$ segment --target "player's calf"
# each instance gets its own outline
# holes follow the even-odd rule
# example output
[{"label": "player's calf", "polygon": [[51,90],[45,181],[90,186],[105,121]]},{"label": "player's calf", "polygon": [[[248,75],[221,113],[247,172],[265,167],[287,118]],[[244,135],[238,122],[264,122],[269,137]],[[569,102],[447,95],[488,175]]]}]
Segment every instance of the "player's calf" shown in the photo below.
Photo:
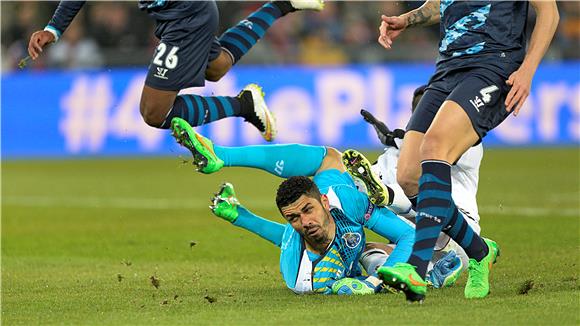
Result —
[{"label": "player's calf", "polygon": [[166,91],[155,89],[146,85],[145,85],[143,89],[140,101],[140,112],[144,122],[153,127],[167,129],[170,125],[163,126],[163,124],[176,99],[177,92],[173,91]]}]

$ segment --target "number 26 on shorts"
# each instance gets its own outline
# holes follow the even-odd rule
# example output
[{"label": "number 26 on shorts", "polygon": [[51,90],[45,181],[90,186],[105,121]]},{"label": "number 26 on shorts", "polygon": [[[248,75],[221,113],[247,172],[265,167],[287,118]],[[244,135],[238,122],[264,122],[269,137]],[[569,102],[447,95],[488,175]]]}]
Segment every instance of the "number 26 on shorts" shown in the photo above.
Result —
[{"label": "number 26 on shorts", "polygon": [[178,59],[177,52],[180,48],[173,45],[165,57],[165,60],[162,59],[166,52],[168,47],[165,43],[160,43],[157,48],[157,52],[153,60],[153,63],[158,66],[164,66],[169,69],[174,69],[178,63]]}]

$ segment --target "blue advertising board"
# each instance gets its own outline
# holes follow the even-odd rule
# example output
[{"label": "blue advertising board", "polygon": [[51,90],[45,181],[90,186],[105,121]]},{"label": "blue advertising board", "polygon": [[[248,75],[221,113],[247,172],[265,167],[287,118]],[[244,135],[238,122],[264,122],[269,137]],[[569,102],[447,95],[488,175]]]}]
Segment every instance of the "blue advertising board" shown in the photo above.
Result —
[{"label": "blue advertising board", "polygon": [[[170,136],[168,131],[151,128],[144,123],[139,112],[139,101],[145,75],[145,69],[120,69],[122,70],[17,72],[2,75],[1,98],[1,150],[4,158],[103,155],[171,155],[181,151]],[[404,128],[410,114],[411,97],[414,89],[428,80],[433,70],[432,65],[402,64],[327,67],[273,66],[236,67],[218,83],[209,83],[203,88],[186,89],[182,92],[206,95],[236,95],[244,85],[255,82],[264,87],[268,105],[277,117],[279,134],[275,142],[282,143],[291,142],[334,146],[340,149],[350,148],[371,149],[381,147],[372,128],[365,124],[359,114],[361,108],[369,110],[393,128]],[[578,146],[580,139],[580,61],[557,64],[544,64],[538,70],[535,76],[531,94],[518,117],[512,116],[487,136],[484,142],[487,146]],[[263,143],[258,131],[238,118],[230,118],[197,129],[220,145],[233,146]]]}]

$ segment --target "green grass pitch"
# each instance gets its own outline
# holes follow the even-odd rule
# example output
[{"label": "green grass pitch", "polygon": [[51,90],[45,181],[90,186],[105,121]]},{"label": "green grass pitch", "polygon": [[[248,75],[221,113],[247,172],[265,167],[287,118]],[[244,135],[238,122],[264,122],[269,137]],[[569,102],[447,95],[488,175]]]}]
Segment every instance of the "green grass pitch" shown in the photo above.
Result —
[{"label": "green grass pitch", "polygon": [[479,197],[483,234],[496,240],[502,248],[501,256],[492,273],[492,293],[484,300],[469,301],[463,298],[464,274],[455,288],[429,291],[424,305],[408,305],[402,295],[384,294],[364,297],[298,296],[286,289],[278,270],[278,249],[265,241],[213,216],[208,209],[209,199],[222,181],[233,182],[243,204],[264,216],[280,220],[274,201],[275,189],[281,180],[262,171],[232,168],[209,176],[196,174],[190,164],[183,164],[179,158],[99,159],[32,161],[3,161],[2,166],[2,319],[3,325],[58,324],[315,324],[369,325],[408,324],[580,324],[579,251],[580,228],[579,153],[577,148],[564,149],[529,149],[487,150],[481,171]]}]

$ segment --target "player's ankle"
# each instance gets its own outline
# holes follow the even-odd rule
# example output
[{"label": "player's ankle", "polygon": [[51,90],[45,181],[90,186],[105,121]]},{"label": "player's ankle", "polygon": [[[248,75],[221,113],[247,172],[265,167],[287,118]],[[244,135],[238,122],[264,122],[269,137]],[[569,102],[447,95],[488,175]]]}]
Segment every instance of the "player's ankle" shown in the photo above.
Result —
[{"label": "player's ankle", "polygon": [[249,91],[243,91],[238,95],[237,99],[238,97],[240,104],[240,111],[239,116],[242,117],[246,118],[250,117],[255,114],[254,113],[254,103],[252,95],[253,94]]},{"label": "player's ankle", "polygon": [[296,11],[296,10],[289,1],[272,1],[272,5],[276,6],[276,7],[281,11],[282,15],[285,15],[292,12]]}]

